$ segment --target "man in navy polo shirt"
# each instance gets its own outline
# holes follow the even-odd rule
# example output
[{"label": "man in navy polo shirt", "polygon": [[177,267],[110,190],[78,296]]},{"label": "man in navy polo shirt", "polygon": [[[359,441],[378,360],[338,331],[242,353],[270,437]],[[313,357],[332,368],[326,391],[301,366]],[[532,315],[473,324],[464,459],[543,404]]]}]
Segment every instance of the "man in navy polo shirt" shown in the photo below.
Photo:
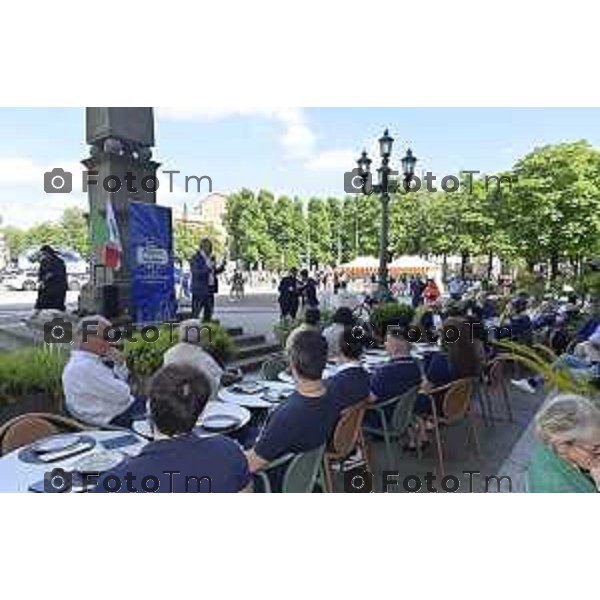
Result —
[{"label": "man in navy polo shirt", "polygon": [[[371,390],[375,403],[382,402],[403,394],[412,388],[419,385],[422,378],[421,371],[417,362],[410,354],[410,344],[398,328],[388,327],[385,342],[385,348],[389,355],[390,360],[376,369],[371,378]],[[370,426],[381,427],[378,417],[369,411],[364,419]],[[385,415],[390,418],[394,410],[394,406],[389,406],[384,408]]]},{"label": "man in navy polo shirt", "polygon": [[327,380],[327,386],[333,401],[340,411],[362,401],[370,398],[370,376],[360,361],[363,350],[362,340],[357,339],[351,326],[347,326],[339,336],[336,346],[338,350],[336,361],[338,365],[336,374]]},{"label": "man in navy polo shirt", "polygon": [[289,351],[290,366],[296,389],[281,406],[275,410],[261,434],[254,448],[246,452],[250,470],[256,472],[272,461],[288,453],[303,453],[317,448],[327,442],[334,429],[338,419],[339,411],[332,400],[322,379],[322,375],[327,359],[327,342],[318,331],[302,331],[295,336]]},{"label": "man in navy polo shirt", "polygon": [[201,371],[188,365],[171,364],[161,368],[153,378],[149,394],[149,408],[155,432],[155,440],[147,444],[138,456],[127,459],[99,479],[94,492],[233,492],[248,491],[251,479],[246,459],[239,445],[225,436],[197,437],[192,431],[210,396],[212,388],[207,376]]}]

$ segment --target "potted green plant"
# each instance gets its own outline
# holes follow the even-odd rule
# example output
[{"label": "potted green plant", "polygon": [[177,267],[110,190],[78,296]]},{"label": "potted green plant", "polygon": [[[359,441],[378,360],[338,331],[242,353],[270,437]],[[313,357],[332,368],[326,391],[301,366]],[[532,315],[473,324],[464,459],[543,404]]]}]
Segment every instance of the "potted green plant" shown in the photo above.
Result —
[{"label": "potted green plant", "polygon": [[393,321],[400,326],[409,326],[413,320],[415,314],[415,310],[412,306],[395,302],[388,302],[375,307],[371,313],[370,322],[374,332],[381,340],[384,336],[388,322]]},{"label": "potted green plant", "polygon": [[17,415],[29,412],[62,412],[63,401],[62,382],[62,372],[69,354],[49,349],[44,346],[36,346],[0,353],[0,424]]}]

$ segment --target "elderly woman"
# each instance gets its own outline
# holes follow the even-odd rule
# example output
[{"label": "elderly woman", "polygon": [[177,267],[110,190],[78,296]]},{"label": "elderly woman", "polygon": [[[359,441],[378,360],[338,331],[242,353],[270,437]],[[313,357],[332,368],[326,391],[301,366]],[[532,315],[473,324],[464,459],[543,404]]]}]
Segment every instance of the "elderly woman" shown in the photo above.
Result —
[{"label": "elderly woman", "polygon": [[211,355],[202,348],[202,342],[210,337],[211,333],[209,328],[198,319],[189,319],[180,323],[178,334],[179,342],[172,347],[164,354],[163,365],[175,364],[180,365],[187,365],[200,370],[209,377],[211,385],[211,391],[210,400],[215,400],[219,389],[224,370]]},{"label": "elderly woman", "polygon": [[530,462],[528,472],[529,491],[536,492],[589,493],[598,491],[600,484],[600,410],[596,404],[589,399],[579,396],[567,394],[557,396],[546,403],[536,417],[536,427],[537,435],[541,443],[535,449]]}]

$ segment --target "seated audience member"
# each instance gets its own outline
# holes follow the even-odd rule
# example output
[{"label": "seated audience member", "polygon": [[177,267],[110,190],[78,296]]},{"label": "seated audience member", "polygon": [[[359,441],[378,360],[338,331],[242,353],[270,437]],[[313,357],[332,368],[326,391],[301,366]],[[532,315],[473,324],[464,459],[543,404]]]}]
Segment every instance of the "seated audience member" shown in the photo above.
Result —
[{"label": "seated audience member", "polygon": [[432,390],[443,387],[458,379],[479,377],[482,367],[482,359],[483,353],[481,340],[476,337],[477,332],[470,321],[454,317],[446,320],[444,324],[443,337],[445,341],[445,351],[435,353],[425,362],[423,386],[415,404],[415,412],[418,424],[418,443],[422,444],[428,441],[428,437],[425,432],[429,424],[429,418],[433,414],[432,397],[439,415],[442,407],[443,393],[430,396]]},{"label": "seated audience member", "polygon": [[340,307],[334,312],[332,324],[325,328],[322,333],[328,344],[328,359],[335,359],[339,354],[341,337],[346,327],[351,327],[354,323],[354,318],[351,309],[347,307]]},{"label": "seated audience member", "polygon": [[526,312],[528,303],[526,299],[519,297],[512,301],[512,313],[508,324],[511,331],[511,340],[520,343],[527,344],[531,344],[533,340],[533,326],[530,317]]},{"label": "seated audience member", "polygon": [[82,318],[75,329],[75,346],[63,371],[62,380],[66,409],[71,416],[85,423],[98,426],[114,425],[129,427],[133,418],[145,414],[145,400],[135,399],[131,394],[128,383],[119,376],[119,369],[114,367],[114,363],[122,361],[117,351],[113,348],[105,331],[112,326],[109,320],[99,314]]},{"label": "seated audience member", "polygon": [[498,317],[498,313],[497,300],[496,296],[492,295],[484,294],[481,299],[481,315],[484,321],[488,321],[497,317]]},{"label": "seated audience member", "polygon": [[528,469],[528,483],[529,491],[542,493],[549,492],[577,493],[596,492],[600,489],[600,411],[592,401],[583,397],[567,394],[557,396],[546,403],[540,410],[536,417],[536,432],[540,442],[534,450]]},{"label": "seated audience member", "polygon": [[[390,358],[389,362],[383,364],[376,368],[371,378],[371,391],[374,404],[388,400],[394,397],[400,396],[419,384],[421,380],[421,371],[417,362],[410,354],[410,344],[403,333],[399,329],[395,329],[391,323],[387,328],[384,346]],[[374,427],[382,427],[378,415],[368,412],[365,418],[367,424]],[[394,406],[389,406],[384,408],[385,415],[390,418],[394,410]]]},{"label": "seated audience member", "polygon": [[352,327],[348,326],[339,336],[338,346],[339,350],[336,359],[338,366],[336,374],[327,380],[327,387],[334,402],[340,411],[370,397],[370,375],[360,361],[363,350],[362,340],[354,339]]},{"label": "seated audience member", "polygon": [[288,453],[301,453],[315,449],[327,442],[337,423],[339,412],[332,400],[322,379],[322,374],[327,362],[327,343],[318,331],[302,331],[295,336],[289,351],[290,369],[295,382],[295,392],[272,413],[254,448],[247,452],[250,470],[254,472],[265,466],[270,462]]},{"label": "seated audience member", "polygon": [[179,342],[164,353],[163,364],[168,365],[172,364],[189,366],[198,369],[207,375],[211,384],[211,395],[210,399],[215,401],[224,371],[214,358],[202,348],[202,336],[209,338],[210,332],[205,325],[198,319],[190,319],[180,323],[178,332]]},{"label": "seated audience member", "polygon": [[304,331],[311,331],[320,332],[320,322],[321,314],[319,308],[310,306],[305,309],[303,321],[300,325],[291,331],[286,341],[286,352],[288,352],[293,342],[295,335]]},{"label": "seated audience member", "polygon": [[589,364],[600,362],[600,326],[598,326],[594,333],[590,336],[588,340],[577,344],[574,349],[574,354],[576,358],[581,359],[584,363]]},{"label": "seated audience member", "polygon": [[591,306],[591,314],[590,318],[586,320],[577,332],[575,340],[579,342],[587,340],[600,326],[600,300],[594,299]]},{"label": "seated audience member", "polygon": [[151,421],[155,432],[155,439],[144,447],[139,455],[126,459],[111,471],[102,475],[94,491],[99,492],[188,492],[192,493],[205,492],[233,493],[247,490],[251,479],[246,460],[239,444],[224,436],[197,437],[192,431],[209,399],[212,388],[209,378],[205,373],[188,365],[170,364],[161,368],[152,379],[149,394],[149,409]]}]

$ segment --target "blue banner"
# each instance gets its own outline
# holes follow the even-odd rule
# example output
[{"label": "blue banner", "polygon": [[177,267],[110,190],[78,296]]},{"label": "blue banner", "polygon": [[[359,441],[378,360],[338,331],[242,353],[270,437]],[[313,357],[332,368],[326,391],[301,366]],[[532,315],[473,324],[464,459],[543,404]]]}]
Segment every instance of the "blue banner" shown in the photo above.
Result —
[{"label": "blue banner", "polygon": [[173,319],[176,311],[174,280],[173,242],[171,208],[147,203],[131,201],[128,204],[128,263],[130,278],[130,295],[129,312],[135,323],[142,324],[165,322]]}]

